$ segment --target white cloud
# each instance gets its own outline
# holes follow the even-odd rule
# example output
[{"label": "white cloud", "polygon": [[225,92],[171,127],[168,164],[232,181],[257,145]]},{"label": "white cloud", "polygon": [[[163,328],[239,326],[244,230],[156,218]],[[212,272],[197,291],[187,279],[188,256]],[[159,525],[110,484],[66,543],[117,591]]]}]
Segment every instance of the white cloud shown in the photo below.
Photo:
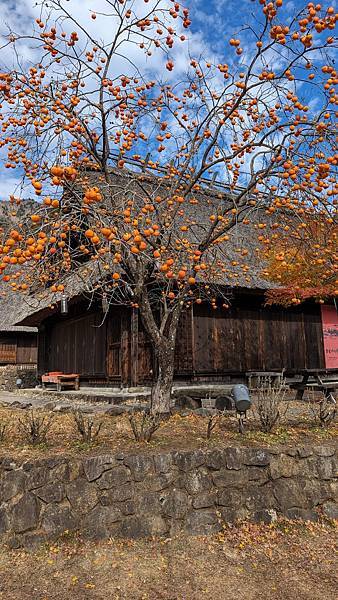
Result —
[{"label": "white cloud", "polygon": [[[85,28],[94,41],[101,42],[107,45],[111,44],[118,24],[118,20],[111,7],[110,3],[105,0],[70,0],[62,3],[62,7],[75,18],[76,23],[70,19],[61,19],[60,23],[65,32],[78,31],[80,40],[76,47],[80,48],[85,37],[81,32],[81,27]],[[1,18],[0,31],[3,37],[12,31],[20,35],[32,30],[35,18],[42,17],[45,23],[48,14],[51,25],[54,19],[60,17],[61,12],[51,8],[55,3],[46,3],[45,11],[41,11],[41,3],[37,3],[33,0],[0,0]],[[121,54],[128,57],[128,61],[118,57],[112,64],[112,70],[118,68],[128,74],[133,70],[133,66],[139,69],[170,80],[173,76],[164,68],[168,57],[162,52],[156,50],[150,58],[137,47],[142,38],[134,35],[129,41],[124,43],[120,50]],[[198,54],[205,48],[206,44],[199,33],[189,32],[189,44],[177,41],[172,50],[168,50],[168,54],[176,60],[175,73],[185,72],[190,50]],[[173,20],[168,18],[167,10],[172,8],[172,3],[167,0],[151,0],[146,3],[142,0],[136,0],[129,4],[137,18],[145,17],[155,5],[157,13],[162,15],[176,30],[179,35],[187,34],[180,19]],[[22,39],[19,46],[19,58],[23,60],[32,59],[34,55],[34,44]],[[2,50],[0,59],[2,64],[7,63],[11,54],[8,46],[6,50]],[[95,21],[89,17],[94,11],[96,15]],[[37,34],[41,31],[35,24]],[[12,53],[12,62],[14,65],[15,58]]]},{"label": "white cloud", "polygon": [[[8,200],[9,196],[13,194],[18,197],[21,197],[23,191],[27,193],[27,188],[22,188],[22,179],[16,173],[12,176],[10,175],[1,177],[0,192],[0,200]],[[23,195],[29,195],[24,193]]]},{"label": "white cloud", "polygon": [[[233,16],[228,8],[235,3],[222,0],[211,5],[215,11],[207,13],[207,6],[196,0],[190,0],[194,13],[202,24],[200,31],[185,31],[177,18],[174,23],[178,34],[187,34],[188,38],[184,43],[177,42],[169,53],[176,65],[172,74],[165,69],[167,55],[158,50],[150,58],[137,46],[135,36],[121,48],[121,54],[128,57],[128,62],[117,56],[112,62],[109,75],[112,79],[124,73],[130,75],[135,68],[146,73],[147,77],[171,83],[183,79],[190,61],[190,55],[195,57],[204,56],[216,63],[227,61],[233,71],[239,70],[241,65],[249,64],[256,50],[255,42],[247,29],[239,33],[244,51],[240,59],[229,49],[228,42]],[[106,0],[61,0],[64,8],[77,18],[78,26],[66,21],[61,24],[66,32],[77,30],[80,36],[79,49],[84,46],[84,37],[81,33],[80,26],[85,26],[94,40],[100,40],[107,44],[111,43],[116,26],[116,16],[112,15],[112,8]],[[2,12],[2,23],[1,30],[5,33],[8,28],[20,33],[30,31],[35,17],[40,16],[41,4],[36,4],[34,0],[0,0],[0,5]],[[274,49],[264,53],[264,58],[257,61],[257,71],[267,65],[275,70],[282,68],[287,50],[278,48],[278,54]],[[264,99],[267,108],[276,102],[276,94],[270,84],[266,84],[257,91],[260,100]],[[157,0],[151,0],[147,4],[142,0],[136,0],[128,3],[139,17],[145,11],[149,12]],[[32,59],[35,51],[32,44],[24,40],[19,47],[21,60],[26,61]],[[219,22],[221,34],[217,40],[211,36],[207,26]],[[224,86],[223,75],[217,71],[213,83],[214,87],[222,90]],[[96,89],[94,75],[86,80],[86,92]],[[11,54],[7,47],[0,54],[0,61],[6,62]],[[241,126],[234,125],[230,133],[230,143],[235,133],[241,133]],[[172,3],[167,0],[160,0],[160,5],[165,9],[172,8]],[[8,187],[14,184],[14,178],[8,176],[5,180]],[[98,17],[94,20],[89,17],[94,9]],[[293,2],[288,2],[287,7],[291,12],[293,8]],[[243,7],[243,21],[249,16]],[[58,15],[54,11],[51,15],[51,22]],[[245,169],[252,156],[245,158]],[[174,128],[176,123],[173,119],[169,128]],[[250,125],[245,116],[245,124]],[[290,89],[295,84],[289,83]],[[146,126],[152,127],[150,121]],[[54,70],[53,77],[57,76]],[[312,102],[311,109],[315,108]],[[11,60],[14,62],[13,54]]]}]

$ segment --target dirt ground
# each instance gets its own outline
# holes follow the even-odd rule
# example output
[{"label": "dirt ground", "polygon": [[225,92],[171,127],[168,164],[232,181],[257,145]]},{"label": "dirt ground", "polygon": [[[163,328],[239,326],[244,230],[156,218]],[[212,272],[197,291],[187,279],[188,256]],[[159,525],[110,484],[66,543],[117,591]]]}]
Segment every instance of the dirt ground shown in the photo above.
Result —
[{"label": "dirt ground", "polygon": [[43,547],[36,552],[12,551],[0,547],[0,600],[7,600],[234,600],[336,600],[338,591],[337,550],[337,531],[334,523],[293,523],[281,521],[273,525],[258,525],[245,523],[237,526],[228,526],[222,533],[209,537],[179,537],[171,539],[152,539],[136,541],[114,540],[96,543],[84,543],[77,539],[65,540],[57,544]]},{"label": "dirt ground", "polygon": [[300,445],[313,443],[336,444],[338,429],[337,421],[326,428],[321,428],[315,418],[313,406],[306,402],[290,402],[288,412],[278,427],[270,433],[263,433],[260,429],[259,424],[252,411],[249,413],[244,436],[238,432],[238,423],[234,413],[227,413],[219,420],[210,440],[206,439],[208,418],[192,414],[185,416],[175,414],[167,421],[163,422],[154,435],[150,443],[136,443],[127,416],[97,415],[93,417],[96,425],[102,421],[102,427],[98,437],[94,444],[83,443],[75,425],[73,416],[69,414],[54,414],[46,443],[34,448],[25,440],[20,432],[19,419],[25,421],[29,411],[0,407],[0,434],[2,425],[6,424],[4,437],[0,442],[0,456],[8,455],[19,458],[44,457],[65,454],[69,456],[98,453],[104,451],[134,453],[140,450],[149,452],[220,447],[239,445],[250,446]]}]

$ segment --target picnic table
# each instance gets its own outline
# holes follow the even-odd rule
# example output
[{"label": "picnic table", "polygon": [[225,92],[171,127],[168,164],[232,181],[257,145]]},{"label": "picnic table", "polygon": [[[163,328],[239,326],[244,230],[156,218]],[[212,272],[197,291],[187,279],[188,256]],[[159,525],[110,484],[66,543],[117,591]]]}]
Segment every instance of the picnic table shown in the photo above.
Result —
[{"label": "picnic table", "polygon": [[56,384],[56,391],[61,391],[63,387],[74,388],[75,390],[79,390],[79,374],[70,373],[66,374],[61,372],[52,372],[42,375],[42,388],[45,389],[47,384]]},{"label": "picnic table", "polygon": [[338,370],[334,371],[325,369],[304,369],[297,372],[296,374],[302,375],[302,380],[298,382],[292,382],[289,387],[296,390],[296,400],[302,400],[305,390],[310,389],[321,391],[324,393],[325,399],[331,402],[336,403],[334,395],[336,389],[338,389]]},{"label": "picnic table", "polygon": [[281,385],[283,381],[283,371],[247,371],[246,375],[248,382],[248,386],[250,390],[256,390],[263,387],[264,388],[271,386],[272,387],[277,387]]}]

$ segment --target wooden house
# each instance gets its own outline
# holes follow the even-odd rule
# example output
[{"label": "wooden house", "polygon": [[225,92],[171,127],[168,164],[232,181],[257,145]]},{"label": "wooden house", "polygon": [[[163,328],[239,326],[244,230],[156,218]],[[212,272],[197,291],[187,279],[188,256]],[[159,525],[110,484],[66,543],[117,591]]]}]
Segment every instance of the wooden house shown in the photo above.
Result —
[{"label": "wooden house", "polygon": [[[33,366],[37,364],[37,328],[28,326],[16,325],[17,321],[21,320],[30,313],[30,306],[25,302],[25,298],[14,292],[8,283],[0,281],[0,366],[10,365]],[[0,206],[0,233],[7,232],[16,227],[19,221],[24,218],[26,214],[29,214],[35,204],[34,200],[28,199],[19,206],[14,206],[11,202],[5,201],[1,201]]]},{"label": "wooden house", "polygon": [[[327,366],[324,352],[323,315],[322,305],[314,302],[307,302],[295,307],[266,306],[264,293],[268,284],[261,279],[259,287],[257,277],[252,287],[238,276],[230,286],[228,281],[225,292],[230,299],[230,307],[226,310],[220,306],[214,310],[208,303],[195,304],[183,313],[177,337],[175,365],[175,379],[182,382],[199,381],[242,381],[249,371],[284,371],[291,376],[303,369],[323,369]],[[97,298],[89,282],[91,276],[83,274],[86,268],[82,268],[81,273],[74,273],[69,279],[66,291],[68,302],[68,315],[62,315],[60,308],[61,294],[46,294],[37,301],[31,312],[21,322],[24,326],[38,327],[38,374],[53,371],[79,373],[82,384],[102,386],[135,386],[150,383],[156,376],[156,367],[150,342],[144,329],[138,310],[123,305],[111,305],[108,311],[102,305],[102,298]],[[338,368],[338,361],[331,356],[330,368]],[[325,310],[332,314],[337,314],[334,306],[327,305]]]},{"label": "wooden house", "polygon": [[[248,371],[280,371],[284,369],[291,375],[303,368],[325,368],[323,338],[320,306],[310,303],[293,309],[271,308],[264,307],[264,298],[257,290],[240,290],[234,294],[230,310],[212,309],[207,305],[195,306],[184,313],[177,338],[175,370],[175,379],[183,381],[209,381],[242,380]],[[61,316],[58,310],[39,321],[37,316],[31,320],[39,326],[39,349],[38,370],[40,374],[56,370],[80,374],[82,382],[94,385],[112,385],[135,386],[151,382],[156,375],[156,365],[153,359],[151,344],[147,338],[137,311],[118,306],[111,309],[106,316],[98,304],[88,307],[86,299],[79,297],[71,304],[67,318]]]},{"label": "wooden house", "polygon": [[0,366],[7,365],[13,365],[32,366],[37,364],[37,328],[29,326],[15,325],[16,321],[23,318],[29,312],[26,307],[22,298],[14,298],[12,294],[5,293],[0,302]]},{"label": "wooden house", "polygon": [[[265,291],[274,285],[262,277],[263,266],[257,251],[257,234],[246,225],[237,224],[223,250],[222,259],[230,267],[217,283],[217,290],[229,300],[229,309],[223,309],[221,300],[215,310],[207,303],[196,304],[183,313],[177,337],[175,365],[175,379],[181,381],[241,381],[249,371],[285,371],[291,375],[305,368],[322,369],[326,366],[321,306],[313,301],[287,309],[277,306],[271,307],[265,306]],[[97,268],[92,260],[81,266],[62,281],[68,304],[68,315],[62,315],[60,309],[61,293],[43,291],[30,300],[30,313],[16,322],[25,326],[38,327],[39,333],[38,371],[40,375],[52,371],[79,373],[82,383],[101,386],[135,386],[152,382],[156,376],[156,368],[151,345],[137,310],[121,304],[111,304],[108,310],[96,294]],[[124,203],[127,193],[132,193],[136,175],[131,176],[123,172],[113,173],[114,201]],[[204,225],[203,206],[212,203],[215,192],[209,189],[202,193],[208,196],[206,203],[201,202],[199,212],[194,205],[191,210],[194,219],[200,220],[200,225]],[[238,258],[245,249],[245,263]],[[335,359],[330,367],[338,368]],[[255,228],[254,214],[250,220]],[[98,174],[89,175],[97,180]]]}]

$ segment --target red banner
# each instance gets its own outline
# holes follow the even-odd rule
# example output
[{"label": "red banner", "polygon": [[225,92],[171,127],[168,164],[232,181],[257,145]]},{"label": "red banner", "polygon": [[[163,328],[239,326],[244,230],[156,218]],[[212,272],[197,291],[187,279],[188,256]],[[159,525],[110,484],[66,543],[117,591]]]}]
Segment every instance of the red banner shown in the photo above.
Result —
[{"label": "red banner", "polygon": [[338,369],[338,313],[335,306],[323,305],[322,308],[322,322],[324,345],[325,365],[327,369]]}]

